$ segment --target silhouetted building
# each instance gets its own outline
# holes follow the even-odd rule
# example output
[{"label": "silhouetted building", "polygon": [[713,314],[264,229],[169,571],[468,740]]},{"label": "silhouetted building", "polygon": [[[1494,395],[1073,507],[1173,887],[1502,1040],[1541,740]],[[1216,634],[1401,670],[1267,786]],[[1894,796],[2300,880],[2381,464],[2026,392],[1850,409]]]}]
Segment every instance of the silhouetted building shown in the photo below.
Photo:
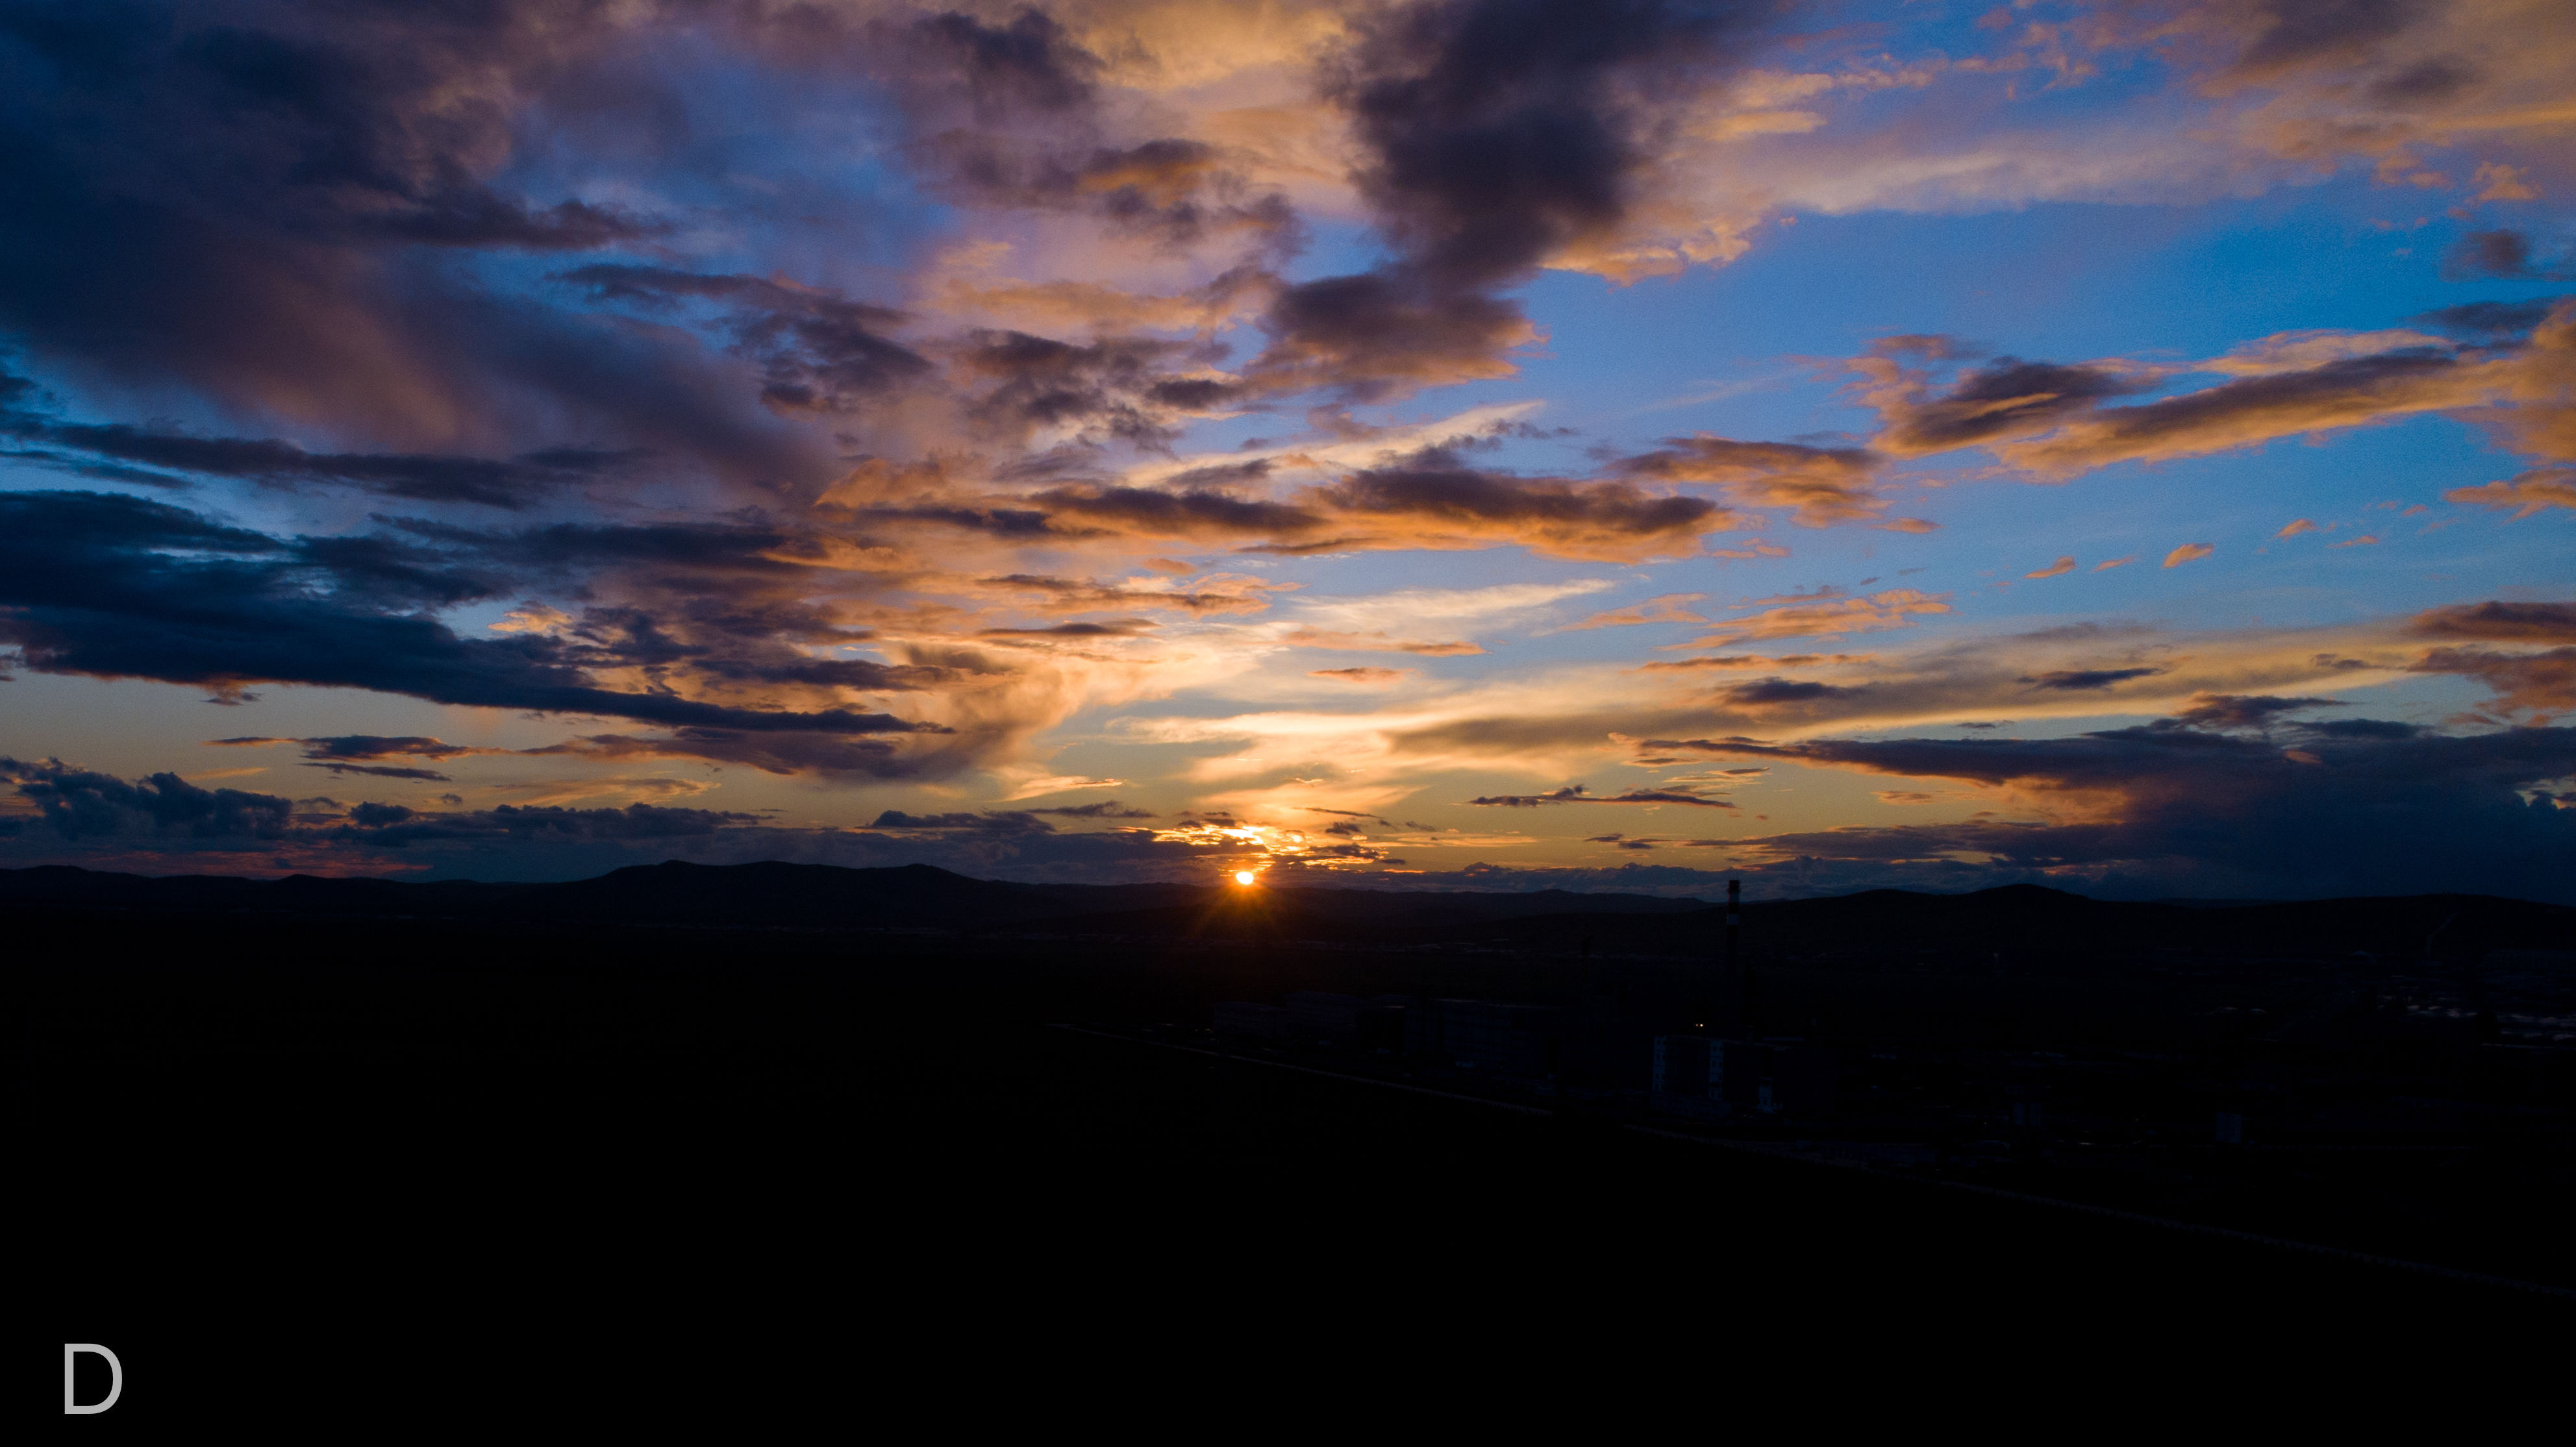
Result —
[{"label": "silhouetted building", "polygon": [[1731,1112],[1721,1093],[1725,1043],[1705,1037],[1676,1035],[1655,1037],[1653,1044],[1653,1066],[1649,1100],[1650,1108],[1671,1113],[1720,1119]]},{"label": "silhouetted building", "polygon": [[1408,1014],[1417,1004],[1409,996],[1385,995],[1370,1001],[1358,1017],[1358,1045],[1360,1049],[1400,1054],[1406,1047]]},{"label": "silhouetted building", "polygon": [[1803,1117],[1822,1117],[1832,1113],[1840,1088],[1840,1052],[1830,1046],[1809,1042],[1796,1042],[1777,1048],[1772,1063],[1774,1109]]},{"label": "silhouetted building", "polygon": [[1376,1000],[1329,992],[1301,991],[1287,996],[1288,1037],[1304,1041],[1311,1041],[1351,1050],[1400,1049],[1405,1045],[1405,1011],[1402,1002],[1384,999]]},{"label": "silhouetted building", "polygon": [[1367,1002],[1356,996],[1318,991],[1301,991],[1288,994],[1286,1004],[1290,1031],[1296,1039],[1349,1047],[1356,1044],[1359,1012],[1367,1007]]},{"label": "silhouetted building", "polygon": [[1817,1153],[1827,1160],[1847,1164],[1899,1168],[1931,1166],[1937,1162],[1939,1153],[1930,1145],[1908,1142],[1867,1142],[1821,1141],[1816,1144]]},{"label": "silhouetted building", "polygon": [[1456,999],[1434,999],[1404,1013],[1405,1050],[1439,1064],[1514,1076],[1541,1077],[1556,1069],[1561,1038],[1556,1013],[1551,1007]]},{"label": "silhouetted building", "polygon": [[1830,1113],[1839,1087],[1839,1055],[1832,1048],[1796,1041],[1751,1041],[1668,1034],[1654,1039],[1654,1065],[1649,1101],[1653,1109],[1717,1118],[1746,1113],[1786,1113],[1812,1118]]},{"label": "silhouetted building", "polygon": [[2027,1159],[2045,1158],[2051,1154],[2046,1126],[2046,1113],[2040,1085],[2026,1079],[2007,1084],[2005,1088],[2009,1127],[2006,1137],[2015,1153]]},{"label": "silhouetted building", "polygon": [[1273,1039],[1282,1038],[1289,1033],[1290,1013],[1281,1007],[1247,1002],[1226,1002],[1216,1005],[1214,1013],[1214,1027],[1220,1033]]}]

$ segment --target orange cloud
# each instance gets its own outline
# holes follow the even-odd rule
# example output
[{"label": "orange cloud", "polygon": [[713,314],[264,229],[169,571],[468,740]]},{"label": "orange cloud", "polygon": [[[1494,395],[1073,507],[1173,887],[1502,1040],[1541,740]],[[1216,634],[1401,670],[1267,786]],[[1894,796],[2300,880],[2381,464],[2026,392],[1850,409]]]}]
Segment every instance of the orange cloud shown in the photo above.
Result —
[{"label": "orange cloud", "polygon": [[1650,493],[1625,481],[1580,482],[1549,478],[1525,478],[1468,468],[1436,453],[1404,464],[1365,470],[1308,494],[1305,500],[1333,514],[1331,526],[1395,532],[1409,547],[1449,548],[1516,543],[1554,557],[1629,562],[1691,554],[1703,534],[1733,528],[1733,519],[1719,506],[1698,498]]},{"label": "orange cloud", "polygon": [[1726,647],[1742,642],[1786,637],[1827,636],[1911,627],[1913,616],[1950,613],[1949,594],[1934,595],[1903,588],[1859,598],[1785,604],[1721,623],[1718,631],[1673,648]]},{"label": "orange cloud", "polygon": [[2576,643],[2576,602],[2514,602],[2494,600],[2431,610],[2412,618],[2409,631],[2428,637],[2507,641]]},{"label": "orange cloud", "polygon": [[976,587],[1019,596],[1033,610],[1057,614],[1133,608],[1171,609],[1195,615],[1258,612],[1270,606],[1269,594],[1282,586],[1266,579],[1221,575],[1202,577],[1194,589],[1143,586],[1137,581],[1116,583],[1033,574],[1014,574],[976,580]]},{"label": "orange cloud", "polygon": [[[2155,461],[2196,456],[2431,412],[2449,413],[2480,426],[2517,451],[2553,459],[2576,458],[2576,301],[2561,301],[2530,328],[2528,342],[2513,346],[2510,334],[2490,335],[2474,346],[2416,332],[2282,333],[2195,367],[2106,359],[2068,365],[2004,357],[1935,389],[1936,374],[1960,355],[1948,338],[1889,338],[1850,363],[1856,394],[1883,419],[1877,449],[1906,457],[1977,445],[2040,479],[2058,480],[2122,461]],[[2126,406],[2112,402],[2194,370],[2229,375],[2221,384]]]},{"label": "orange cloud", "polygon": [[2042,569],[2027,573],[2023,576],[2028,579],[2041,579],[2059,576],[2074,570],[2077,565],[2075,558],[2071,556],[2061,556],[2052,564]]},{"label": "orange cloud", "polygon": [[2548,468],[2524,473],[2510,480],[2450,490],[2443,494],[2444,501],[2510,511],[2515,521],[2555,507],[2576,511],[2576,469]]},{"label": "orange cloud", "polygon": [[1643,664],[1638,671],[1738,670],[1760,668],[1797,667],[1867,661],[1873,654],[1835,654],[1831,655],[1791,655],[1776,657],[1753,655],[1723,655],[1671,661],[1654,661]]},{"label": "orange cloud", "polygon": [[2435,648],[2411,668],[2415,672],[2459,675],[2476,678],[2496,694],[2483,712],[2493,721],[2543,726],[2562,716],[2576,714],[2576,645],[2534,653],[2506,653],[2478,647]]},{"label": "orange cloud", "polygon": [[[2526,602],[2494,600],[2433,610],[2414,616],[2408,630],[2422,637],[2476,641],[2434,649],[2413,665],[2411,671],[2472,677],[2487,685],[2497,695],[2483,712],[2496,721],[2542,723],[2576,712],[2576,601]],[[2483,644],[2559,644],[2534,652],[2496,650]]]},{"label": "orange cloud", "polygon": [[2184,563],[2209,556],[2214,552],[2214,547],[2207,544],[2191,543],[2178,546],[2166,555],[2161,565],[2168,570]]},{"label": "orange cloud", "polygon": [[1790,507],[1796,524],[1817,529],[1839,523],[1878,520],[1889,504],[1876,490],[1875,475],[1883,459],[1862,448],[1818,448],[1788,443],[1742,442],[1702,432],[1691,437],[1664,439],[1664,449],[1623,460],[1616,468],[1621,474],[1663,480],[1719,484],[1730,502],[1742,507]]},{"label": "orange cloud", "polygon": [[1340,632],[1301,627],[1284,634],[1279,641],[1290,646],[1346,651],[1398,652],[1429,657],[1480,655],[1486,651],[1479,645],[1465,641],[1429,642],[1396,640],[1383,632]]},{"label": "orange cloud", "polygon": [[1708,619],[1680,605],[1705,599],[1705,593],[1663,595],[1630,607],[1597,613],[1581,621],[1552,631],[1562,632],[1585,631],[1603,628],[1673,622],[1707,623]]},{"label": "orange cloud", "polygon": [[2526,201],[2540,199],[2541,192],[2523,181],[2523,168],[2494,163],[2480,165],[2470,184],[2481,188],[2472,199],[2479,201]]}]

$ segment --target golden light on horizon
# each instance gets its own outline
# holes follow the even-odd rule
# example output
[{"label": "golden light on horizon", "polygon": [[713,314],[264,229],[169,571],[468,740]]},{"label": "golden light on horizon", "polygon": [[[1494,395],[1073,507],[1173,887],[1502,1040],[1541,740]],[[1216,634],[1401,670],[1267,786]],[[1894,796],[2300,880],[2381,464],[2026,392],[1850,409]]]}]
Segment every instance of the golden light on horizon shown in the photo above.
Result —
[{"label": "golden light on horizon", "polygon": [[[1248,852],[1266,864],[1286,859],[1310,869],[1355,870],[1381,857],[1356,841],[1366,836],[1354,835],[1338,843],[1335,836],[1315,836],[1298,829],[1262,824],[1186,819],[1177,824],[1151,830],[1154,842],[1223,850],[1239,859]],[[1254,877],[1243,884],[1257,884],[1265,870],[1258,867],[1245,871]]]},{"label": "golden light on horizon", "polygon": [[1240,886],[1250,886],[1254,884],[1258,877],[1256,872],[1248,870],[1241,870],[1234,873],[1234,881]]}]

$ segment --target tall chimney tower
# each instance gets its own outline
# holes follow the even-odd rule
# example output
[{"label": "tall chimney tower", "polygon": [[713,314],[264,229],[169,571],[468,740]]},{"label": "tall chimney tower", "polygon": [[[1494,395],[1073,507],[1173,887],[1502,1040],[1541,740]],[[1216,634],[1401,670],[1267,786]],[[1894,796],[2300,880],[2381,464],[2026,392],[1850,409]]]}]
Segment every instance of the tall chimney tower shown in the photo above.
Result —
[{"label": "tall chimney tower", "polygon": [[1729,880],[1727,887],[1727,911],[1724,919],[1721,964],[1714,1021],[1720,1037],[1739,1036],[1743,1030],[1742,984],[1739,951],[1741,880]]}]

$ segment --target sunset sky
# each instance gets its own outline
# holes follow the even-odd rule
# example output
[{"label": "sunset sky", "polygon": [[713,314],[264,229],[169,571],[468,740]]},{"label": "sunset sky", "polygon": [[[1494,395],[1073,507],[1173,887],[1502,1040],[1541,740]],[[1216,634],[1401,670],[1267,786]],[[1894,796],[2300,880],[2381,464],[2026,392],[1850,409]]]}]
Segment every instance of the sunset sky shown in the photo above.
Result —
[{"label": "sunset sky", "polygon": [[2037,881],[2111,897],[2294,897],[2463,890],[2576,901],[2576,36],[2563,0],[2156,0],[2095,4],[1323,3],[1148,0],[930,8],[872,2],[0,3],[0,865],[552,880],[662,859],[940,865],[984,877],[1619,890],[1763,897]]}]

